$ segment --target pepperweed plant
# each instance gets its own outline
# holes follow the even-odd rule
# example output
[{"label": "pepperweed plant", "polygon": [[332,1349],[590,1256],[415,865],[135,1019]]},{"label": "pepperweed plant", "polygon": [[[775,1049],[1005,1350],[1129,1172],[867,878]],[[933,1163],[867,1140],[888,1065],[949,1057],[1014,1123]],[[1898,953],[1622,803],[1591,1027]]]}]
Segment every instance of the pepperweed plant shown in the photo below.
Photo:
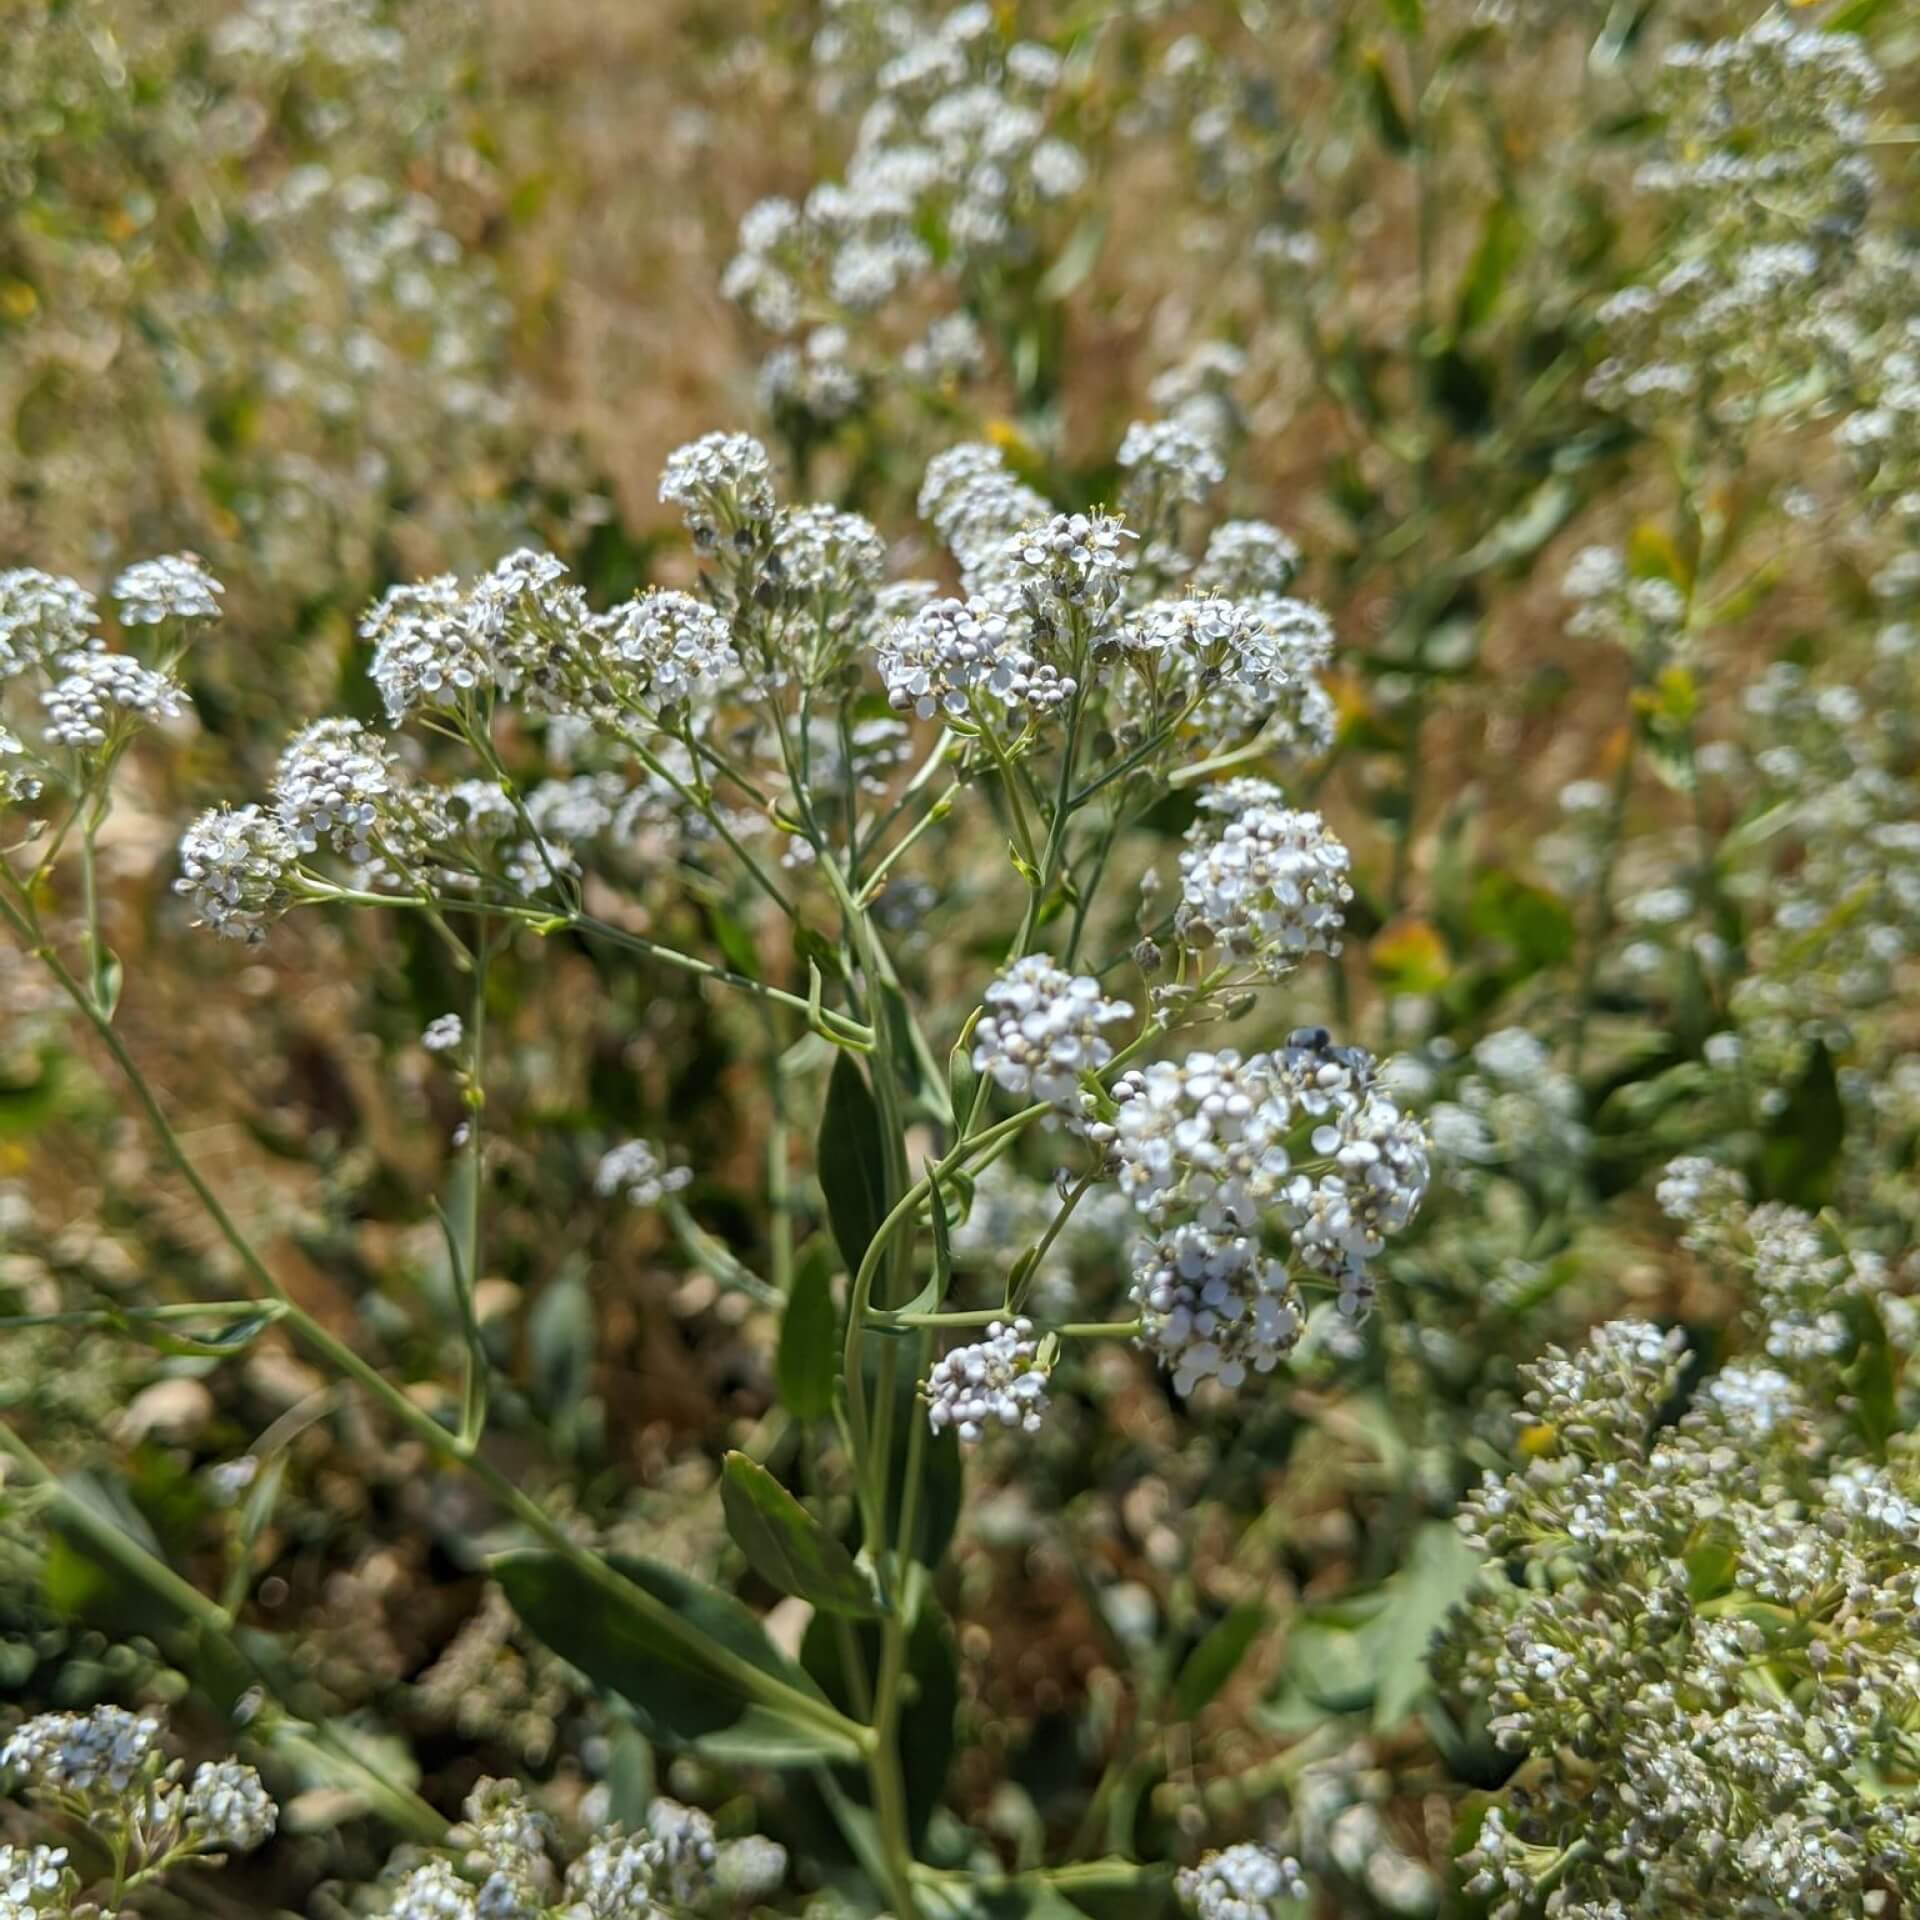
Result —
[{"label": "pepperweed plant", "polygon": [[[676,25],[560,3],[467,19],[370,0],[211,0],[158,13],[30,3],[0,94],[0,387],[12,425],[0,577],[0,1918],[242,1910],[414,1920],[1659,1920],[1920,1915],[1920,1456],[1915,1455],[1920,789],[1913,22],[1874,0],[1757,8],[1368,0],[1340,8],[738,7]],[[706,302],[638,387],[596,377],[594,329],[693,266]],[[622,483],[614,506],[549,457],[569,420]]]}]

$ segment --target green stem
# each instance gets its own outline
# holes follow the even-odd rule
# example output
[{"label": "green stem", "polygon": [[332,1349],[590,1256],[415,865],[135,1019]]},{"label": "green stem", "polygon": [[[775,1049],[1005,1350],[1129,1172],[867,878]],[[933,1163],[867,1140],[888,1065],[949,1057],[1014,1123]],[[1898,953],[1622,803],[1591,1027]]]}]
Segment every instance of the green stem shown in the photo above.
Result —
[{"label": "green stem", "polygon": [[170,1162],[193,1190],[212,1223],[260,1290],[280,1305],[288,1331],[367,1392],[438,1459],[471,1473],[506,1511],[591,1582],[679,1645],[702,1666],[751,1698],[844,1740],[864,1752],[872,1746],[872,1733],[811,1694],[780,1681],[728,1649],[716,1645],[672,1609],[585,1549],[533,1498],[419,1406],[372,1365],[297,1304],[265,1265],[177,1138],[148,1081],[101,1010],[92,1005],[77,980],[14,906],[6,905],[5,916],[34,938],[34,949],[69,998],[93,1026],[124,1075]]},{"label": "green stem", "polygon": [[[446,901],[447,910],[500,915],[543,935],[558,931],[573,931],[641,955],[670,967],[811,1016],[815,1011],[808,999],[637,935],[580,910],[553,913],[495,902],[487,903]],[[309,878],[306,892],[313,901],[417,910],[434,905],[423,896],[372,894]],[[872,1030],[839,1013],[822,1009],[818,1017],[837,1042],[865,1051],[873,1041]]]},{"label": "green stem", "polygon": [[252,1299],[235,1301],[175,1303],[155,1306],[108,1307],[0,1317],[0,1333],[55,1327],[113,1328],[130,1324],[243,1320],[259,1317],[272,1321],[281,1317],[275,1308]]},{"label": "green stem", "polygon": [[[43,1491],[65,1525],[200,1631],[219,1641],[225,1651],[272,1693],[269,1678],[235,1636],[230,1615],[70,1490],[31,1446],[7,1426],[0,1423],[0,1447],[30,1483]],[[324,1749],[332,1762],[361,1780],[370,1798],[384,1807],[396,1826],[430,1845],[444,1840],[448,1824],[431,1805],[406,1788],[391,1781],[322,1726],[315,1729],[312,1743]]]}]

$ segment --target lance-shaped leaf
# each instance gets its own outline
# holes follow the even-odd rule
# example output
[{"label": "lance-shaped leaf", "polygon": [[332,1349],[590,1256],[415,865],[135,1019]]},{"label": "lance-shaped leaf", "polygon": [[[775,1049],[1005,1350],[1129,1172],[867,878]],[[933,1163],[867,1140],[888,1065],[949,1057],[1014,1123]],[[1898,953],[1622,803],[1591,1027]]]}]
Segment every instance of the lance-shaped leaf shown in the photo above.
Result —
[{"label": "lance-shaped leaf", "polygon": [[798,1420],[822,1419],[831,1413],[841,1357],[839,1322],[832,1295],[832,1268],[823,1242],[815,1242],[798,1263],[782,1321],[774,1373],[782,1405]]},{"label": "lance-shaped leaf", "polygon": [[818,1173],[833,1234],[848,1274],[856,1272],[886,1213],[884,1147],[879,1114],[860,1067],[848,1053],[837,1053],[830,1077],[818,1143]]},{"label": "lance-shaped leaf", "polygon": [[880,1611],[870,1586],[845,1549],[772,1475],[741,1452],[729,1452],[723,1466],[722,1499],[729,1532],[756,1572],[781,1591],[808,1601],[818,1608],[848,1618],[872,1618]]},{"label": "lance-shaped leaf", "polygon": [[[673,1631],[650,1611],[623,1596],[618,1584],[598,1580],[569,1557],[547,1550],[523,1550],[499,1557],[490,1568],[526,1627],[601,1690],[626,1700],[648,1737],[725,1763],[779,1767],[858,1759],[854,1737],[835,1731],[836,1715],[812,1680],[774,1647],[755,1616],[732,1597],[658,1564],[632,1556],[609,1557],[610,1569],[654,1599],[691,1633]],[[744,1665],[777,1684],[763,1692],[740,1673]]]}]

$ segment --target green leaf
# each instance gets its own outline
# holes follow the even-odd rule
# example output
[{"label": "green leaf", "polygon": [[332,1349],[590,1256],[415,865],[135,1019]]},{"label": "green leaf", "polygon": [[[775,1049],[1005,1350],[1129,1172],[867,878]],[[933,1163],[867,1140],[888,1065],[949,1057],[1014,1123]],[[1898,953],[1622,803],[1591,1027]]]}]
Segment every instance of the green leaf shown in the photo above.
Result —
[{"label": "green leaf", "polygon": [[952,1276],[952,1256],[948,1215],[937,1172],[930,1165],[927,1175],[930,1192],[930,1216],[935,1252],[934,1277],[939,1286],[936,1301],[944,1295]]},{"label": "green leaf", "polygon": [[161,1323],[133,1318],[115,1322],[117,1330],[160,1353],[182,1357],[220,1358],[242,1351],[282,1317],[278,1309],[270,1305],[240,1319],[220,1323],[199,1334],[180,1330],[179,1323]]},{"label": "green leaf", "polygon": [[[522,1550],[496,1558],[490,1568],[523,1623],[548,1647],[602,1690],[626,1700],[647,1737],[664,1744],[692,1748],[717,1762],[778,1767],[858,1760],[858,1747],[808,1717],[748,1698],[738,1678],[720,1671],[650,1614],[586,1573],[572,1559],[548,1550]],[[802,1695],[825,1701],[812,1679],[775,1649],[755,1616],[730,1596],[653,1562],[630,1556],[610,1556],[607,1565],[653,1598],[705,1641]]]},{"label": "green leaf", "polygon": [[1516,566],[1531,559],[1567,524],[1580,504],[1580,492],[1573,482],[1560,473],[1544,480],[1527,499],[1457,563],[1454,571],[1464,579],[1496,567]]},{"label": "green leaf", "polygon": [[116,953],[103,945],[99,950],[94,971],[93,989],[96,1002],[107,1021],[111,1023],[117,1010],[124,984],[124,967]]},{"label": "green leaf", "polygon": [[1576,947],[1577,933],[1572,913],[1562,898],[1500,869],[1486,869],[1476,878],[1467,916],[1475,933],[1500,942],[1509,950],[1509,974],[1521,978],[1568,961]]},{"label": "green leaf", "polygon": [[1878,1305],[1871,1298],[1857,1298],[1848,1303],[1848,1315],[1855,1329],[1857,1344],[1846,1373],[1851,1399],[1851,1421],[1874,1458],[1884,1458],[1889,1440],[1898,1429],[1899,1365]]},{"label": "green leaf", "polygon": [[1822,23],[1822,30],[1831,33],[1860,33],[1888,8],[1892,0],[1849,0],[1849,4],[1841,6]]},{"label": "green leaf", "polygon": [[750,979],[759,979],[762,972],[759,953],[746,927],[722,906],[709,903],[706,909],[706,916],[712,936],[730,969]]},{"label": "green leaf", "polygon": [[871,1618],[880,1612],[871,1588],[845,1549],[773,1476],[743,1453],[734,1450],[725,1457],[721,1492],[729,1533],[756,1572],[778,1589],[846,1618]]},{"label": "green leaf", "polygon": [[1524,227],[1511,201],[1501,198],[1489,207],[1476,248],[1463,279],[1458,297],[1455,330],[1460,336],[1472,332],[1491,316],[1510,273],[1523,252]]},{"label": "green leaf", "polygon": [[[920,1851],[929,1824],[945,1800],[946,1783],[956,1744],[956,1718],[959,1702],[958,1664],[951,1627],[933,1597],[923,1593],[907,1641],[900,1744],[909,1833]],[[852,1648],[870,1675],[878,1670],[881,1653],[880,1630],[868,1623],[850,1627],[818,1614],[806,1629],[801,1656],[804,1666],[836,1706],[853,1715],[857,1703],[845,1667],[846,1652]],[[848,1776],[848,1793],[865,1795],[865,1776]]]},{"label": "green leaf", "polygon": [[1400,105],[1378,49],[1371,49],[1363,56],[1362,69],[1374,122],[1383,141],[1392,152],[1403,154],[1410,151],[1414,143],[1411,125]]},{"label": "green leaf", "polygon": [[1815,1210],[1827,1203],[1844,1138],[1845,1114],[1833,1060],[1823,1040],[1815,1040],[1806,1065],[1781,1110],[1769,1120],[1760,1148],[1761,1168],[1768,1197]]},{"label": "green leaf", "polygon": [[[918,1350],[910,1336],[923,1336],[924,1330],[901,1328],[890,1339],[869,1341],[864,1362],[870,1408],[877,1408],[890,1387],[894,1399],[883,1522],[886,1540],[897,1536],[911,1449],[916,1428],[921,1429],[918,1502],[911,1557],[930,1568],[939,1564],[957,1526],[963,1491],[963,1468],[956,1434],[950,1426],[939,1434],[925,1434],[926,1410],[918,1403],[918,1374],[910,1356]],[[938,1278],[931,1278],[905,1312],[931,1311]]]},{"label": "green leaf", "polygon": [[1434,1635],[1451,1609],[1478,1580],[1484,1562],[1451,1523],[1435,1520],[1422,1525],[1414,1537],[1408,1563],[1395,1578],[1393,1603],[1369,1631],[1379,1636],[1380,1654],[1375,1691],[1373,1720],[1376,1730],[1391,1727],[1405,1719],[1430,1688],[1428,1658]]},{"label": "green leaf", "polygon": [[1065,301],[1088,277],[1097,263],[1106,232],[1107,220],[1105,212],[1093,211],[1083,217],[1037,285],[1034,296],[1041,304]]},{"label": "green leaf", "polygon": [[775,1366],[776,1382],[781,1402],[797,1420],[821,1419],[831,1414],[840,1359],[839,1321],[832,1295],[832,1271],[822,1243],[816,1242],[797,1264],[781,1327]]},{"label": "green leaf", "polygon": [[1203,1637],[1184,1661],[1174,1685],[1171,1699],[1178,1718],[1191,1719],[1219,1694],[1269,1621],[1265,1608],[1250,1602],[1232,1610]]},{"label": "green leaf", "polygon": [[886,1213],[883,1139],[878,1111],[863,1074],[851,1054],[837,1053],[830,1077],[817,1148],[818,1173],[833,1234],[848,1274],[855,1274]]},{"label": "green leaf", "polygon": [[1425,21],[1423,0],[1382,0],[1385,10],[1396,30],[1409,39],[1419,38]]}]

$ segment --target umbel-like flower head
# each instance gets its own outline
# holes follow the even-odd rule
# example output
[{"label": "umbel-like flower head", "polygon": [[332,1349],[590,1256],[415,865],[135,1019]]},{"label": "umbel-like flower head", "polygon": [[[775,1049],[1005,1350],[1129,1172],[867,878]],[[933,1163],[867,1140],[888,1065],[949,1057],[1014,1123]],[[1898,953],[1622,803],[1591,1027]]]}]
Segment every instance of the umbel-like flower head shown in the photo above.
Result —
[{"label": "umbel-like flower head", "polygon": [[70,579],[27,568],[0,571],[0,681],[35,667],[49,670],[69,654],[97,649],[102,644],[93,630],[99,623],[94,597]]},{"label": "umbel-like flower head", "polygon": [[936,1434],[951,1425],[965,1445],[978,1442],[990,1424],[1032,1433],[1040,1431],[1046,1405],[1048,1374],[1039,1364],[1039,1351],[1031,1321],[1018,1318],[990,1323],[983,1341],[951,1350],[932,1369],[924,1388],[930,1427]]},{"label": "umbel-like flower head", "polygon": [[984,1012],[975,1030],[973,1065],[1007,1091],[1063,1105],[1077,1104],[1081,1075],[1105,1067],[1114,1051],[1100,1030],[1132,1016],[1128,1002],[1106,999],[1092,976],[1070,976],[1043,955],[1028,955],[991,982],[983,997]]},{"label": "umbel-like flower head", "polygon": [[1174,922],[1181,938],[1196,946],[1217,946],[1228,956],[1251,961],[1267,977],[1278,977],[1309,952],[1339,953],[1343,908],[1352,899],[1347,848],[1327,830],[1318,813],[1291,810],[1279,789],[1257,780],[1238,780],[1201,795],[1200,812],[1180,858],[1182,891]]},{"label": "umbel-like flower head", "polygon": [[755,545],[766,534],[774,515],[775,502],[770,461],[764,446],[750,435],[716,432],[683,446],[669,456],[662,474],[660,497],[663,502],[680,507],[697,546],[710,552],[728,544],[738,547]]},{"label": "umbel-like flower head", "polygon": [[608,681],[631,702],[656,711],[696,700],[713,699],[740,683],[741,667],[727,620],[716,608],[679,590],[652,590],[617,610],[605,624],[605,664]]},{"label": "umbel-like flower head", "polygon": [[147,667],[126,654],[91,651],[69,654],[60,661],[61,678],[42,695],[47,741],[89,754],[102,748],[126,726],[177,718],[185,709],[187,695],[171,674]]},{"label": "umbel-like flower head", "polygon": [[[1370,1263],[1416,1213],[1430,1177],[1424,1134],[1374,1079],[1372,1057],[1357,1049],[1335,1047],[1323,1030],[1306,1029],[1274,1053],[1198,1052],[1127,1073],[1115,1084],[1111,1149],[1121,1189],[1163,1239],[1145,1249],[1135,1272],[1135,1294],[1151,1315],[1165,1316],[1171,1329],[1162,1343],[1172,1355],[1184,1352],[1196,1324],[1178,1314],[1211,1310],[1216,1322],[1197,1327],[1203,1341],[1244,1316],[1262,1344],[1252,1354],[1289,1345],[1298,1323],[1252,1313],[1255,1298],[1283,1302],[1289,1297],[1278,1276],[1259,1265],[1254,1235],[1284,1225],[1298,1266],[1338,1282],[1342,1312],[1361,1320],[1371,1305]],[[1171,1244],[1163,1236],[1190,1225],[1202,1235]],[[1204,1291],[1209,1281],[1222,1283],[1211,1301]],[[1192,1297],[1179,1290],[1198,1281]]]},{"label": "umbel-like flower head", "polygon": [[181,553],[140,562],[126,569],[114,583],[113,594],[123,625],[158,625],[167,620],[210,620],[220,617],[220,598],[226,590],[195,554]]},{"label": "umbel-like flower head", "polygon": [[1142,1339],[1171,1369],[1175,1391],[1185,1397],[1210,1378],[1229,1390],[1239,1389],[1251,1374],[1270,1373],[1299,1341],[1306,1318],[1286,1262],[1264,1254],[1254,1239],[1189,1223],[1135,1251],[1132,1292],[1142,1314]]},{"label": "umbel-like flower head", "polygon": [[1306,1899],[1309,1890],[1296,1860],[1248,1842],[1206,1855],[1197,1867],[1182,1869],[1176,1879],[1175,1892],[1196,1920],[1274,1920],[1278,1901]]},{"label": "umbel-like flower head", "polygon": [[963,602],[948,599],[931,602],[891,628],[877,649],[876,662],[893,710],[929,719],[939,714],[954,722],[991,719],[994,705],[1015,721],[1048,715],[1073,697],[1077,683],[1040,662],[1016,639],[1016,622],[986,598]]},{"label": "umbel-like flower head", "polygon": [[298,859],[298,847],[280,822],[255,804],[237,810],[221,807],[204,812],[183,837],[180,850],[181,874],[174,888],[192,902],[198,921],[223,937],[254,943],[264,938],[267,926],[288,904],[287,880]]}]

